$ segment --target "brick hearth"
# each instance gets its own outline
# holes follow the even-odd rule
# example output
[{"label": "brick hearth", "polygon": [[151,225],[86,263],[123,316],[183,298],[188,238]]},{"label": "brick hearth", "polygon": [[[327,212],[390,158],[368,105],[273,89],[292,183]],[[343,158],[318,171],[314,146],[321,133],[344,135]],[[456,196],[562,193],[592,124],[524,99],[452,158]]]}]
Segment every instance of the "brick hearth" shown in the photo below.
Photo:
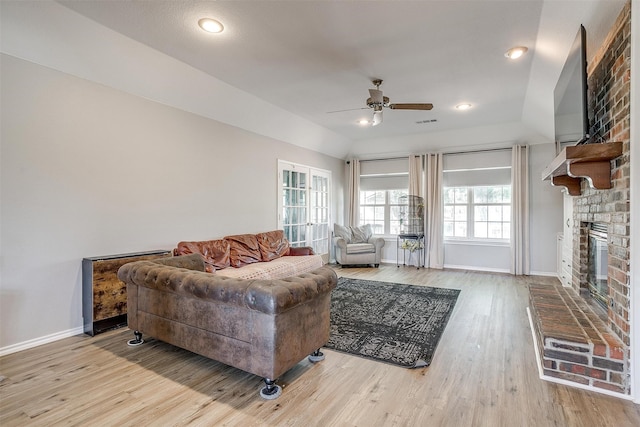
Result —
[{"label": "brick hearth", "polygon": [[623,344],[607,327],[599,317],[573,289],[560,286],[538,285],[529,285],[531,315],[543,372],[545,376],[577,383],[582,385],[624,394],[629,393],[626,354]]}]

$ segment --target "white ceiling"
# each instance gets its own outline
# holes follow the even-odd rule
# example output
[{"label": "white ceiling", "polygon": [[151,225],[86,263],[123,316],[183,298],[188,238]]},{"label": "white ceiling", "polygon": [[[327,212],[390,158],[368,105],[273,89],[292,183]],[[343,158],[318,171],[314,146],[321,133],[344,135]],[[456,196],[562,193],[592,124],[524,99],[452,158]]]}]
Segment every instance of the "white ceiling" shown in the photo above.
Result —
[{"label": "white ceiling", "polygon": [[[543,140],[552,136],[552,91],[571,43],[581,22],[587,29],[590,55],[601,43],[624,3],[617,0],[584,1],[530,0],[491,1],[197,1],[156,0],[152,1],[60,0],[61,4],[106,27],[193,67],[223,82],[316,124],[342,137],[350,146],[340,152],[328,149],[331,155],[397,153],[423,149],[415,141],[458,135],[473,138],[474,130],[489,129],[488,138],[478,137],[477,144],[505,143],[521,137],[523,128]],[[381,89],[394,102],[430,102],[435,105],[432,111],[384,111],[384,123],[375,127],[360,127],[356,120],[371,117],[371,110],[363,108],[373,78],[384,79]],[[225,31],[217,36],[199,30],[196,22],[203,17],[212,17],[225,24]],[[505,50],[518,45],[528,46],[530,52],[517,62],[504,57]],[[453,108],[460,102],[470,102],[474,107],[465,113]],[[227,99],[209,99],[213,103],[226,103]],[[179,87],[181,76],[175,76],[174,84]],[[351,111],[328,113],[345,109],[356,109]]]}]

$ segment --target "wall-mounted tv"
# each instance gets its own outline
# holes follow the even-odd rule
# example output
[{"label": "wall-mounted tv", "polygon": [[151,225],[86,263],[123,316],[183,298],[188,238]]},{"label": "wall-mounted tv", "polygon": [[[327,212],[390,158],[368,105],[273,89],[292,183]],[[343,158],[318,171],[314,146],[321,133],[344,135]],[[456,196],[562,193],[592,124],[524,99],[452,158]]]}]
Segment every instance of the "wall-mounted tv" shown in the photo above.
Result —
[{"label": "wall-mounted tv", "polygon": [[554,114],[555,136],[556,143],[566,145],[581,144],[587,142],[590,136],[587,95],[586,29],[581,25],[572,46],[554,90]]}]

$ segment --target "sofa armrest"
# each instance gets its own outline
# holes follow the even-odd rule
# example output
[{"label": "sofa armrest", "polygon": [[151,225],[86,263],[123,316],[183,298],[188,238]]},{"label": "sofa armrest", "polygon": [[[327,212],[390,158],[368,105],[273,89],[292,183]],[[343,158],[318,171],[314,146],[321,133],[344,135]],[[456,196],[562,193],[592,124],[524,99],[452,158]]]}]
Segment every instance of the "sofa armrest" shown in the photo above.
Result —
[{"label": "sofa armrest", "polygon": [[290,247],[287,256],[302,256],[313,255],[315,254],[312,248],[310,247]]},{"label": "sofa armrest", "polygon": [[384,238],[380,237],[372,236],[368,241],[368,243],[373,244],[375,245],[376,249],[377,250],[381,249],[385,244],[385,242]]},{"label": "sofa armrest", "polygon": [[345,251],[346,251],[347,245],[347,241],[342,237],[334,237],[333,240],[334,245],[338,246],[341,249]]}]

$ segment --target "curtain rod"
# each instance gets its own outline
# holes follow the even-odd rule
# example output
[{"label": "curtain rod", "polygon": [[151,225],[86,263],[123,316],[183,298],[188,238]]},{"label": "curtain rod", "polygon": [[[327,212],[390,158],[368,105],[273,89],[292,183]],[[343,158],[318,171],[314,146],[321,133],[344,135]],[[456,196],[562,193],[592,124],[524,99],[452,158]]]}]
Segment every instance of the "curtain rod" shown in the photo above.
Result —
[{"label": "curtain rod", "polygon": [[[485,152],[501,151],[512,150],[512,147],[506,147],[504,148],[482,149],[466,151],[450,152],[444,152],[441,154],[445,155],[462,154],[467,154]],[[408,159],[412,155],[416,154],[410,154],[400,157],[395,157],[372,159],[363,159],[359,162],[379,161],[392,160],[401,160]],[[349,161],[346,162],[349,164]]]},{"label": "curtain rod", "polygon": [[363,162],[376,161],[395,160],[403,160],[408,159],[409,155],[406,156],[396,157],[383,158],[375,159],[364,159],[360,160],[361,164]]},{"label": "curtain rod", "polygon": [[443,155],[460,154],[466,154],[475,153],[486,152],[501,151],[512,150],[512,147],[507,147],[505,148],[481,149],[468,151],[448,152],[444,152]]}]

